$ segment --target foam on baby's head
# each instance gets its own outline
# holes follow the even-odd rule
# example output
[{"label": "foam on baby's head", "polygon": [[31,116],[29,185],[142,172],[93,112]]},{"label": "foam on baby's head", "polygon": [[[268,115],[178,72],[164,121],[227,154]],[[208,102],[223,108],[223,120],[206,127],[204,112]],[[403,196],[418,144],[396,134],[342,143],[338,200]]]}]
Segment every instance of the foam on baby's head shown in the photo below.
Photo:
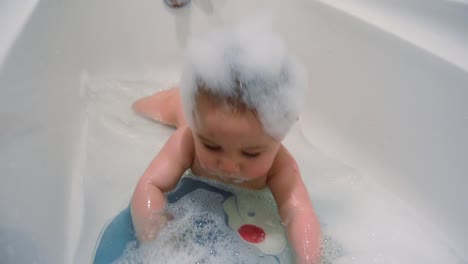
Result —
[{"label": "foam on baby's head", "polygon": [[270,24],[263,21],[250,21],[232,30],[225,29],[212,31],[203,38],[195,38],[191,40],[188,47],[187,60],[181,82],[181,93],[186,117],[189,125],[193,127],[193,113],[195,106],[197,94],[201,88],[218,97],[239,99],[247,107],[255,111],[265,131],[270,135],[282,140],[297,119],[307,85],[307,79],[304,68],[293,56],[288,53],[284,44],[280,37],[271,30]]}]

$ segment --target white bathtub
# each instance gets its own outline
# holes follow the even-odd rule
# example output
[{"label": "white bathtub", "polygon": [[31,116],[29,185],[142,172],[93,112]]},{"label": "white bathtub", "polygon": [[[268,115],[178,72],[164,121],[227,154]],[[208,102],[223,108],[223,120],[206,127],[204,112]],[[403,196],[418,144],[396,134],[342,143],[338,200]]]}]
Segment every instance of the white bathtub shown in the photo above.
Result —
[{"label": "white bathtub", "polygon": [[[102,226],[128,204],[135,182],[171,131],[131,115],[127,102],[150,91],[153,85],[165,86],[177,81],[182,54],[188,35],[201,33],[214,25],[230,25],[266,9],[275,11],[275,28],[284,38],[292,50],[302,58],[310,73],[311,86],[306,108],[298,126],[306,140],[323,155],[353,169],[360,179],[375,183],[425,220],[424,226],[455,256],[448,263],[468,263],[468,198],[465,189],[468,185],[468,69],[468,4],[464,1],[395,1],[391,2],[314,0],[274,1],[194,0],[192,4],[180,10],[170,10],[161,0],[141,1],[104,0],[100,1],[22,1],[4,0],[0,5],[0,166],[2,180],[0,186],[0,263],[89,263]],[[320,185],[312,179],[328,175],[322,167],[323,175],[303,175],[311,192],[320,190]],[[301,148],[294,137],[302,137],[299,132],[291,135],[285,143],[296,152]],[[314,201],[316,208],[324,207],[319,199]],[[127,86],[113,93],[111,87]],[[405,263],[381,260],[374,263]],[[390,218],[380,226],[393,224]],[[429,249],[418,256],[432,254]],[[363,229],[363,236],[371,234]]]}]

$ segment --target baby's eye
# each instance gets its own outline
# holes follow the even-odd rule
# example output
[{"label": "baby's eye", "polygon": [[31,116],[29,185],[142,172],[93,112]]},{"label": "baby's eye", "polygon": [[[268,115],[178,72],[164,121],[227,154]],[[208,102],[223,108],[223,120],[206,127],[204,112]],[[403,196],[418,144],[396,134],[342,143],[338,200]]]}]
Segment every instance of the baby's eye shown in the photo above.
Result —
[{"label": "baby's eye", "polygon": [[258,152],[244,152],[243,150],[242,155],[248,158],[255,158],[257,157],[262,153]]},{"label": "baby's eye", "polygon": [[204,143],[203,142],[204,147],[209,150],[212,151],[217,151],[221,150],[221,147],[219,146],[211,145]]}]

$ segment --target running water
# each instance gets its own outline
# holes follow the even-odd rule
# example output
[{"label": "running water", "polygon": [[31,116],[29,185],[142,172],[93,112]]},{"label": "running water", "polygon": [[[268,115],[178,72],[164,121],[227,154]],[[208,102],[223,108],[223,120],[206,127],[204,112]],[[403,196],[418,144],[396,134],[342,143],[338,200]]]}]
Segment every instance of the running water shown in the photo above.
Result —
[{"label": "running water", "polygon": [[[322,225],[324,248],[323,263],[377,264],[452,263],[464,263],[441,239],[430,225],[430,221],[419,216],[417,212],[402,202],[393,195],[367,179],[357,174],[355,170],[325,156],[316,149],[301,135],[300,124],[294,127],[284,142],[297,160],[303,177],[307,185],[315,208]],[[130,78],[97,78],[89,80],[85,85],[87,132],[85,143],[85,167],[83,183],[84,201],[84,212],[80,244],[76,255],[90,259],[100,233],[106,223],[128,205],[134,187],[138,179],[171,133],[172,129],[138,116],[131,111],[131,103],[138,98],[169,87],[179,79],[177,67],[169,67],[162,70],[156,70],[151,79],[136,75]],[[146,248],[145,254],[131,256],[133,263],[151,263],[151,249]],[[171,260],[172,254],[163,254],[158,257],[158,263],[171,263],[161,259],[165,257]],[[157,247],[169,247],[158,251],[167,253],[171,245],[162,243]],[[235,252],[229,252],[229,248],[225,252],[227,264]],[[192,252],[196,252],[196,248],[186,248]],[[182,259],[176,263],[185,263]]]}]

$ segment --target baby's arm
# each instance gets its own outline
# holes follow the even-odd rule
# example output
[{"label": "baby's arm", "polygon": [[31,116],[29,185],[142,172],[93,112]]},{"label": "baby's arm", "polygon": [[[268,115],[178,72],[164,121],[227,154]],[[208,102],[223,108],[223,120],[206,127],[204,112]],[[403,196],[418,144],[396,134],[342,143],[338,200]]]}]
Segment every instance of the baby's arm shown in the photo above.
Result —
[{"label": "baby's arm", "polygon": [[131,202],[131,210],[132,218],[136,234],[139,241],[146,241],[154,239],[160,228],[164,225],[167,220],[166,214],[164,212],[166,203],[166,199],[163,193],[173,189],[184,172],[191,166],[193,159],[193,139],[190,131],[187,127],[183,127],[176,130],[166,143],[162,149],[153,160],[137,184]]},{"label": "baby's arm", "polygon": [[296,253],[297,263],[318,263],[318,258],[320,255],[320,250],[321,236],[319,223],[314,211],[306,188],[302,180],[296,161],[283,145],[281,146],[274,163],[268,182],[269,187],[274,196],[278,206],[280,216],[287,229],[288,238],[294,248]]}]

